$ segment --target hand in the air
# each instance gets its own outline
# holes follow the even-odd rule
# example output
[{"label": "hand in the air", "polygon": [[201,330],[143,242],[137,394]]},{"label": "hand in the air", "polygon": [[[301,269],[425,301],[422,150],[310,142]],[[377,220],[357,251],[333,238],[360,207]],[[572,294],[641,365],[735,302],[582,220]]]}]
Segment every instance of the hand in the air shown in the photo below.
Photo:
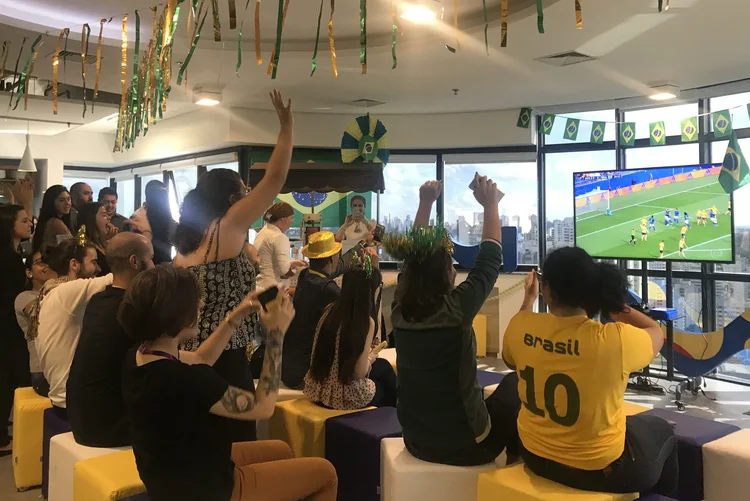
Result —
[{"label": "hand in the air", "polygon": [[17,204],[24,206],[31,203],[34,195],[34,182],[32,178],[18,179],[13,187],[12,192]]},{"label": "hand in the air", "polygon": [[497,206],[504,195],[497,187],[495,182],[485,176],[479,176],[479,174],[475,174],[473,192],[475,199],[484,207]]},{"label": "hand in the air", "polygon": [[282,129],[286,127],[290,128],[294,126],[294,116],[291,108],[292,102],[290,98],[285,107],[284,102],[284,98],[280,91],[275,89],[270,95],[272,103],[277,113]]},{"label": "hand in the air", "polygon": [[428,202],[433,203],[438,199],[442,191],[442,181],[426,181],[420,188],[419,193],[420,197],[420,201]]},{"label": "hand in the air", "polygon": [[527,298],[536,299],[539,294],[539,283],[537,273],[534,269],[526,276],[524,283],[525,294]]},{"label": "hand in the air", "polygon": [[147,235],[150,239],[152,236],[152,230],[149,222],[147,217],[140,217],[135,215],[125,221],[125,223],[130,224],[132,229],[143,234],[149,234]]}]

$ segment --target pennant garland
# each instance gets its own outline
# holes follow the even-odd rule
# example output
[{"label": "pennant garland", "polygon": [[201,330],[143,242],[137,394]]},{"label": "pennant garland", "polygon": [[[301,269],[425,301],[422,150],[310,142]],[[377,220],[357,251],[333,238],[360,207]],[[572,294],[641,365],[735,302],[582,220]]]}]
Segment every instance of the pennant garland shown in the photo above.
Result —
[{"label": "pennant garland", "polygon": [[649,137],[651,146],[661,146],[666,144],[665,126],[663,121],[656,122],[650,123],[649,128]]},{"label": "pennant garland", "polygon": [[542,122],[542,133],[549,136],[553,128],[556,116],[552,114],[544,114]]},{"label": "pennant garland", "polygon": [[90,27],[88,23],[83,25],[82,32],[81,48],[82,64],[82,69],[81,67],[82,75],[83,97],[83,117],[84,119],[87,110],[86,99],[86,73],[85,69],[86,65],[86,59],[88,51],[89,43],[90,31]]},{"label": "pennant garland", "polygon": [[732,130],[731,116],[728,110],[721,110],[723,111],[716,112],[712,114],[712,119],[715,137],[725,137],[732,133],[733,129]]},{"label": "pennant garland", "polygon": [[544,25],[543,2],[544,0],[536,0],[537,10],[537,18],[538,34],[545,34]]},{"label": "pennant garland", "polygon": [[576,29],[581,30],[582,28],[582,11],[581,0],[575,0],[575,5],[576,25]]},{"label": "pennant garland", "polygon": [[[398,63],[396,50],[397,40],[398,26],[395,3],[395,0],[391,0],[392,33],[392,69],[396,69]],[[460,39],[457,38],[459,48],[460,50]]]},{"label": "pennant garland", "polygon": [[517,123],[517,127],[522,128],[529,129],[530,125],[532,113],[532,108],[522,108],[519,114]]},{"label": "pennant garland", "polygon": [[362,73],[363,75],[367,73],[367,0],[360,0],[360,63],[362,67]]},{"label": "pennant garland", "polygon": [[564,138],[568,140],[575,141],[577,140],[578,132],[580,123],[580,119],[568,118],[566,124],[566,126],[564,134]]},{"label": "pennant garland", "polygon": [[271,75],[272,80],[276,78],[277,69],[280,55],[282,34],[289,5],[290,0],[278,0],[278,8],[277,31],[275,46],[271,57],[267,71],[267,75]]},{"label": "pennant garland", "polygon": [[332,63],[332,67],[334,78],[337,78],[338,74],[336,59],[336,54],[334,38],[333,25],[333,19],[335,8],[335,0],[331,0],[331,8],[329,20],[328,24],[329,38],[329,43]]},{"label": "pennant garland", "polygon": [[0,58],[2,58],[2,62],[0,66],[0,80],[4,77],[8,54],[9,54],[10,50],[11,41],[7,40],[8,41],[3,41],[2,46],[2,51],[0,54]]},{"label": "pennant garland", "polygon": [[92,112],[94,111],[95,103],[98,96],[98,92],[100,79],[101,65],[102,53],[102,41],[103,27],[107,19],[100,19],[100,28],[97,45],[97,50],[95,72],[95,76],[94,91],[92,101]]},{"label": "pennant garland", "polygon": [[15,64],[13,75],[13,83],[11,89],[9,104],[9,109],[12,104],[14,93],[18,83],[18,70],[20,61],[26,41],[28,40],[28,37],[23,37],[22,43],[19,52],[17,60]]},{"label": "pennant garland", "polygon": [[[30,52],[18,81],[18,92],[16,96],[16,101],[13,110],[17,108],[21,98],[28,93],[27,87],[29,70],[30,66],[37,56],[38,48],[42,42],[42,36],[40,33],[31,46]],[[12,101],[12,94],[11,99]]]},{"label": "pennant garland", "polygon": [[501,5],[501,47],[507,47],[508,29],[508,0],[502,0]]},{"label": "pennant garland", "polygon": [[592,122],[592,130],[590,140],[590,142],[597,144],[602,144],[604,139],[606,128],[606,122]]},{"label": "pennant garland", "polygon": [[691,117],[681,120],[681,142],[692,142],[698,140],[698,127],[697,125],[698,121],[696,117]]},{"label": "pennant garland", "polygon": [[737,137],[736,132],[732,130],[730,134],[731,136],[723,162],[721,171],[719,177],[719,182],[725,192],[730,193],[736,190],[750,182],[750,169],[744,156]]},{"label": "pennant garland", "polygon": [[625,122],[621,124],[620,135],[620,140],[621,146],[626,147],[630,147],[634,146],[635,142],[635,130],[636,126],[635,122]]},{"label": "pennant garland", "polygon": [[317,27],[316,38],[312,60],[311,64],[312,70],[310,76],[312,77],[316,71],[317,65],[317,57],[319,44],[320,34],[320,28],[321,24],[324,1],[325,0],[321,0],[318,18]]},{"label": "pennant garland", "polygon": [[[489,55],[488,39],[488,13],[486,4],[486,0],[482,0],[483,4],[484,24],[484,38],[485,44],[486,54]],[[542,1],[538,0],[536,1]]]}]

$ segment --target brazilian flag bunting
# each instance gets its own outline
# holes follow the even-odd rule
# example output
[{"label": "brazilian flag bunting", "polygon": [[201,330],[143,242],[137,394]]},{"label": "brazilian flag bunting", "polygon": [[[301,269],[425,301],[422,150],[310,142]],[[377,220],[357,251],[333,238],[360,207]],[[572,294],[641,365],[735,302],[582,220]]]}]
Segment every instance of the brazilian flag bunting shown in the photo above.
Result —
[{"label": "brazilian flag bunting", "polygon": [[750,182],[750,170],[747,162],[743,154],[735,132],[731,131],[731,137],[725,155],[723,162],[722,169],[719,176],[719,182],[725,192],[730,193]]},{"label": "brazilian flag bunting", "polygon": [[650,123],[649,129],[650,146],[662,145],[666,145],[666,138],[664,122],[662,121],[658,122]]},{"label": "brazilian flag bunting", "polygon": [[712,118],[714,130],[715,137],[725,137],[731,134],[733,129],[732,130],[731,116],[729,110],[722,110],[724,111],[719,111],[712,114]]},{"label": "brazilian flag bunting", "polygon": [[590,141],[597,144],[602,144],[604,138],[606,126],[606,122],[592,122],[592,129]]},{"label": "brazilian flag bunting", "polygon": [[681,120],[681,138],[682,142],[692,142],[697,140],[698,134],[697,117],[691,117]]},{"label": "brazilian flag bunting", "polygon": [[552,114],[544,114],[542,122],[542,132],[546,135],[550,135],[555,121],[556,116]]},{"label": "brazilian flag bunting", "polygon": [[519,114],[517,123],[517,127],[522,128],[528,129],[530,125],[531,121],[532,113],[532,108],[522,108]]},{"label": "brazilian flag bunting", "polygon": [[578,133],[580,123],[580,119],[567,118],[566,126],[564,134],[564,138],[572,141],[576,141]]},{"label": "brazilian flag bunting", "polygon": [[635,138],[635,132],[636,126],[635,122],[625,122],[620,125],[620,142],[621,146],[626,147],[630,147],[634,146]]}]

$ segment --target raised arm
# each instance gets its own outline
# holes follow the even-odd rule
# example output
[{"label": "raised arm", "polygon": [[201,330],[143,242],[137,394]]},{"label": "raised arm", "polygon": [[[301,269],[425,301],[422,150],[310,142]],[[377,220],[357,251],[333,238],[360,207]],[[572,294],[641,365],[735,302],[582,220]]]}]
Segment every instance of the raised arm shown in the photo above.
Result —
[{"label": "raised arm", "polygon": [[653,351],[653,358],[658,355],[664,343],[664,334],[659,323],[640,312],[632,308],[626,307],[623,312],[610,314],[614,321],[628,324],[645,331],[651,339]]},{"label": "raised arm", "polygon": [[261,217],[265,211],[273,202],[284,185],[290,166],[293,144],[294,119],[291,107],[291,99],[284,105],[283,97],[279,91],[275,90],[271,94],[271,99],[279,118],[280,126],[280,131],[277,142],[267,166],[265,174],[262,179],[249,195],[243,198],[231,207],[222,221],[222,225],[227,225],[234,231],[246,234],[253,223]]},{"label": "raised arm", "polygon": [[420,201],[416,216],[413,224],[414,228],[429,226],[430,215],[432,210],[432,206],[439,197],[442,190],[442,181],[428,181],[420,187],[419,193]]}]

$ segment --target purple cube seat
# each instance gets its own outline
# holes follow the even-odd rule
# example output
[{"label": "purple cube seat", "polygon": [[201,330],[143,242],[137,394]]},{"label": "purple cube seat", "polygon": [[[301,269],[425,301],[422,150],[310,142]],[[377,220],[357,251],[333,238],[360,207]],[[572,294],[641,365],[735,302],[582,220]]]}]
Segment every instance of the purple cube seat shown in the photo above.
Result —
[{"label": "purple cube seat", "polygon": [[498,373],[489,371],[477,370],[477,379],[480,387],[483,389],[488,386],[499,384],[505,376],[505,374]]},{"label": "purple cube seat", "polygon": [[739,430],[737,426],[679,413],[663,409],[653,409],[642,414],[645,415],[654,415],[676,424],[674,429],[678,442],[679,472],[679,501],[701,501],[703,497],[703,465],[702,446]]},{"label": "purple cube seat", "polygon": [[338,501],[380,501],[380,443],[383,438],[401,437],[402,430],[397,418],[396,407],[383,407],[377,409],[330,418],[326,421],[325,452],[326,459],[330,461],[336,469],[339,481],[338,486]]},{"label": "purple cube seat", "polygon": [[50,442],[51,438],[59,434],[71,432],[69,423],[57,416],[52,408],[44,410],[43,427],[43,444],[42,467],[42,485],[41,489],[43,498],[47,499],[48,495],[49,479],[49,462]]}]

